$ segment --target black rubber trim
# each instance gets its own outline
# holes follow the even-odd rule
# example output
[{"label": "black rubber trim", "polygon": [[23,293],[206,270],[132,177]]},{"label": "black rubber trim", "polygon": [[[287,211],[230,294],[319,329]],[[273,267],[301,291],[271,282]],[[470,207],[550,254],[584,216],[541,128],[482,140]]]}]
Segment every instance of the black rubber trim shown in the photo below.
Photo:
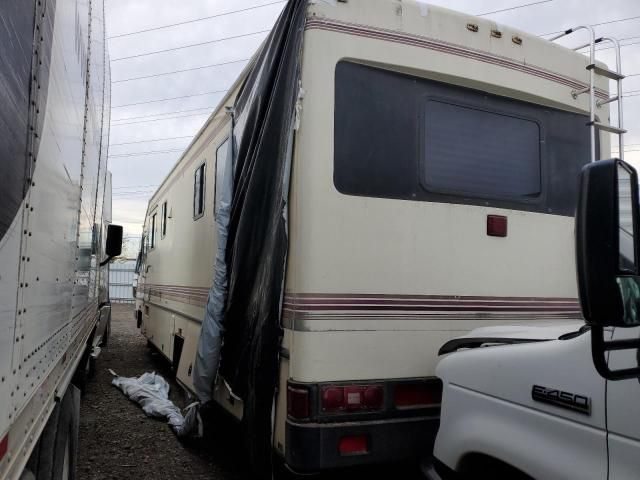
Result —
[{"label": "black rubber trim", "polygon": [[553,339],[537,339],[515,338],[487,337],[478,337],[476,338],[460,338],[451,340],[445,343],[438,351],[438,355],[443,355],[454,352],[463,348],[476,348],[486,344],[496,344],[507,345],[542,342],[549,341]]},{"label": "black rubber trim", "polygon": [[461,480],[461,476],[436,458],[432,456],[421,463],[421,468],[422,474],[426,480]]}]

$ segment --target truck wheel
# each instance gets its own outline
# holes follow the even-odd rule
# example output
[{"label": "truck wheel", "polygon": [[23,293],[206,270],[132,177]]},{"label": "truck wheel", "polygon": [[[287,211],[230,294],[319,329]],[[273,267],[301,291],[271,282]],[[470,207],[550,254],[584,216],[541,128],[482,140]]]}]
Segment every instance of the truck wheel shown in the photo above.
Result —
[{"label": "truck wheel", "polygon": [[77,452],[79,421],[80,392],[78,388],[70,384],[64,396],[55,407],[35,448],[29,460],[27,467],[36,480],[76,480],[75,472],[77,460]]}]

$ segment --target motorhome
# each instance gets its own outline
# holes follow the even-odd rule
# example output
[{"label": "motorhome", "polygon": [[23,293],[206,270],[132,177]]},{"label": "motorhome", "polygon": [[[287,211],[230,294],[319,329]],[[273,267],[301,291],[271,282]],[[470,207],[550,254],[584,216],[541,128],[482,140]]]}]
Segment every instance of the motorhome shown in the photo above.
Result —
[{"label": "motorhome", "polygon": [[111,178],[107,169],[110,105],[110,76],[104,24],[103,0],[9,0],[0,4],[0,86],[0,266],[0,479],[36,478],[61,480],[75,478],[80,396],[92,359],[99,351],[110,320],[106,256],[117,253],[122,230],[111,224]]},{"label": "motorhome", "polygon": [[[291,470],[307,472],[415,457],[433,443],[439,420],[441,383],[435,376],[438,349],[447,341],[480,326],[524,323],[557,324],[581,318],[575,277],[574,222],[579,172],[589,158],[609,149],[608,138],[587,128],[589,122],[609,123],[608,79],[587,69],[591,59],[572,49],[493,21],[410,0],[290,1],[267,40],[196,136],[150,200],[146,216],[137,290],[139,299],[136,315],[150,344],[171,361],[183,388],[197,392],[196,363],[220,354],[220,368],[210,378],[213,400],[237,418],[248,432],[249,459],[256,467],[258,444],[268,445]],[[208,320],[220,308],[217,327],[223,340],[220,352],[199,341],[201,334],[211,338]],[[276,375],[271,385],[262,370],[273,352]],[[259,409],[271,425],[252,429]],[[274,399],[256,407],[261,388]]]}]

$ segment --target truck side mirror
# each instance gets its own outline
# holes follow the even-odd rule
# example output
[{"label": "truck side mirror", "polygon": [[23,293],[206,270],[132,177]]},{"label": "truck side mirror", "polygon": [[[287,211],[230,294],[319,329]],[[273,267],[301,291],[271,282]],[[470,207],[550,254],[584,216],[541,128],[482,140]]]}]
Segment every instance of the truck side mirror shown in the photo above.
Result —
[{"label": "truck side mirror", "polygon": [[100,266],[106,265],[112,258],[120,255],[122,251],[123,227],[118,225],[114,225],[110,224],[107,228],[107,235],[105,248],[105,252],[108,258],[102,262],[101,262]]},{"label": "truck side mirror", "polygon": [[640,376],[640,368],[611,371],[607,364],[607,351],[625,349],[640,348],[640,340],[605,341],[605,327],[629,327],[640,326],[640,285],[638,249],[639,238],[638,211],[638,177],[635,168],[620,160],[614,159],[595,162],[585,166],[581,172],[578,206],[576,217],[576,255],[579,291],[582,311],[586,321],[591,327],[593,360],[597,370],[603,377],[613,380]]}]

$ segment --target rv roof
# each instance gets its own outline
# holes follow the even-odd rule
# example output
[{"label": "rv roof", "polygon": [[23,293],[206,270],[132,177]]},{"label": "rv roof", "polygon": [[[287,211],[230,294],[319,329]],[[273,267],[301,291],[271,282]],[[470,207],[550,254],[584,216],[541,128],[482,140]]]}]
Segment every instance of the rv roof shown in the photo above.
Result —
[{"label": "rv roof", "polygon": [[[475,51],[484,52],[524,65],[536,65],[551,73],[586,80],[586,66],[589,60],[585,55],[537,36],[496,22],[492,20],[463,13],[417,0],[310,0],[308,18],[320,21],[334,21],[349,28],[365,26],[392,33],[397,32],[418,36],[426,41],[430,39],[453,46],[459,46]],[[149,201],[147,212],[155,203],[155,198],[182,160],[211,124],[223,111],[254,65],[263,43],[223,98],[189,144]],[[608,84],[599,82],[600,89],[607,90]],[[480,33],[476,35],[469,35],[469,31]],[[340,27],[334,27],[334,31],[340,32]]]}]

